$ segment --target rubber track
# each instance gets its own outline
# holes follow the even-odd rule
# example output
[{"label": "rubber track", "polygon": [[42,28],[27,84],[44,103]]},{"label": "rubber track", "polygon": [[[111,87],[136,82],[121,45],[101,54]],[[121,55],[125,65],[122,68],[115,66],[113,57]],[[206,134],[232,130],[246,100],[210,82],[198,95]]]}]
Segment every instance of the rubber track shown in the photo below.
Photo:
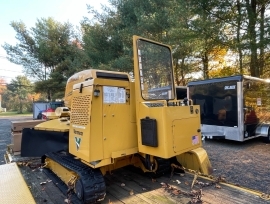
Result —
[{"label": "rubber track", "polygon": [[[158,168],[156,172],[151,174],[152,179],[153,178],[157,178],[163,176],[165,174],[170,173],[172,169],[171,168],[171,164],[173,163],[181,166],[181,164],[177,161],[175,157],[170,159],[164,159],[159,157],[155,157],[156,160],[158,165]],[[174,168],[174,172],[177,173],[186,173],[183,170],[175,169]]]},{"label": "rubber track", "polygon": [[[44,168],[43,171],[53,182],[60,190],[64,195],[66,195],[68,191],[68,186],[55,174],[52,170],[48,168]],[[72,204],[80,204],[82,203],[79,199],[75,193],[72,193],[72,194],[70,198]]]},{"label": "rubber track", "polygon": [[100,171],[99,169],[94,169],[81,162],[80,160],[76,159],[71,155],[65,152],[54,152],[46,154],[46,157],[48,157],[61,165],[66,168],[74,172],[79,175],[81,181],[84,189],[83,203],[89,204],[90,203],[95,203],[100,201],[104,199],[106,194],[106,185],[103,176]]},{"label": "rubber track", "polygon": [[164,159],[157,157],[155,157],[156,161],[157,161],[158,167],[157,171],[155,172],[156,176],[155,174],[156,177],[160,177],[169,172],[170,172],[171,168],[170,161],[169,159]]}]

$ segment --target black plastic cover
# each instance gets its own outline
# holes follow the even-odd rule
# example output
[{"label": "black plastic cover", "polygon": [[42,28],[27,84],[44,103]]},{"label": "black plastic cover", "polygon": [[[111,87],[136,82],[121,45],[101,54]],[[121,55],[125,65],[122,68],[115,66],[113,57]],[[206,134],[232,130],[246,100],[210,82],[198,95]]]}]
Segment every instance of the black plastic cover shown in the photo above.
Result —
[{"label": "black plastic cover", "polygon": [[142,145],[150,146],[152,147],[156,147],[158,146],[157,131],[157,123],[156,119],[150,119],[149,117],[145,117],[147,118],[141,119],[141,129]]}]

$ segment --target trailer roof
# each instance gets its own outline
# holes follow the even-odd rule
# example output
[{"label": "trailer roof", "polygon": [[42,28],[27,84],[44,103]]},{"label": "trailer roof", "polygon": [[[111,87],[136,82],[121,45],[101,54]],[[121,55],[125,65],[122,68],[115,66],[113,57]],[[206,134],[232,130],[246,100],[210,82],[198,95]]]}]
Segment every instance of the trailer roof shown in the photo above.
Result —
[{"label": "trailer roof", "polygon": [[203,80],[201,80],[189,82],[187,86],[201,85],[205,84],[221,82],[230,81],[242,81],[243,79],[259,81],[267,83],[270,83],[270,81],[268,80],[255,77],[244,75],[237,75],[235,76],[223,77],[219,78],[215,78]]}]

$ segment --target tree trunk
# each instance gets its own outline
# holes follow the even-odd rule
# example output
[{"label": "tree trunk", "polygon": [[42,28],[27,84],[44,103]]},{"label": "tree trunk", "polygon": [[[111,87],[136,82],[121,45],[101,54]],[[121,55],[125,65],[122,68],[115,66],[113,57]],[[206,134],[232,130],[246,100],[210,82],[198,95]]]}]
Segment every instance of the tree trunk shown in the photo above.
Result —
[{"label": "tree trunk", "polygon": [[256,24],[256,10],[257,4],[256,0],[251,0],[251,2],[248,1],[250,0],[246,0],[246,4],[248,16],[248,31],[250,42],[250,49],[251,53],[250,64],[250,72],[251,76],[259,77],[259,72],[257,54],[257,49],[256,36],[256,32],[255,28]]},{"label": "tree trunk", "polygon": [[264,47],[264,36],[265,30],[264,32],[265,27],[264,23],[265,19],[264,14],[265,16],[265,2],[263,1],[261,6],[261,10],[260,15],[261,16],[260,23],[260,44],[259,42],[260,49],[259,66],[259,75],[262,76],[264,71],[264,64],[265,66],[264,59],[264,54],[265,56]]},{"label": "tree trunk", "polygon": [[204,79],[209,79],[209,75],[208,64],[209,61],[207,52],[205,50],[203,57],[202,56],[203,68],[203,73]]},{"label": "tree trunk", "polygon": [[177,85],[178,87],[180,83],[179,79],[179,75],[178,71],[179,69],[178,60],[176,57],[174,69],[175,81]]},{"label": "tree trunk", "polygon": [[183,58],[182,57],[181,64],[180,72],[182,84],[184,86],[186,86],[186,82],[184,76],[184,63],[185,59]]},{"label": "tree trunk", "polygon": [[48,101],[51,101],[51,91],[49,90],[47,90],[47,97]]},{"label": "tree trunk", "polygon": [[241,47],[240,33],[241,25],[241,18],[242,16],[241,11],[241,7],[240,0],[237,0],[237,9],[238,13],[237,22],[237,44],[239,59],[239,70],[242,75],[243,73],[243,55]]},{"label": "tree trunk", "polygon": [[20,97],[19,101],[20,100],[19,108],[20,106],[19,110],[19,113],[22,114],[23,113],[22,110],[22,99]]}]

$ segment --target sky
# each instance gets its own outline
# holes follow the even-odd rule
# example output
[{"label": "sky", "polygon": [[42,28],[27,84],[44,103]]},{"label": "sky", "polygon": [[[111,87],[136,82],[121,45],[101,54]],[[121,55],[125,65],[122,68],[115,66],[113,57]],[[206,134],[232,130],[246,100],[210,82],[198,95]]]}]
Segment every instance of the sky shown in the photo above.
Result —
[{"label": "sky", "polygon": [[11,21],[23,21],[28,29],[35,26],[37,19],[52,17],[55,20],[61,22],[69,22],[74,26],[78,25],[84,16],[90,18],[90,16],[87,12],[87,8],[86,5],[88,4],[92,6],[97,10],[101,10],[101,4],[105,5],[108,4],[107,0],[42,0],[0,0],[0,67],[0,78],[4,79],[8,83],[18,75],[23,75],[21,66],[14,64],[10,62],[4,57],[8,56],[2,46],[5,42],[12,45],[16,45],[17,41],[15,37],[16,33],[10,25]]}]

